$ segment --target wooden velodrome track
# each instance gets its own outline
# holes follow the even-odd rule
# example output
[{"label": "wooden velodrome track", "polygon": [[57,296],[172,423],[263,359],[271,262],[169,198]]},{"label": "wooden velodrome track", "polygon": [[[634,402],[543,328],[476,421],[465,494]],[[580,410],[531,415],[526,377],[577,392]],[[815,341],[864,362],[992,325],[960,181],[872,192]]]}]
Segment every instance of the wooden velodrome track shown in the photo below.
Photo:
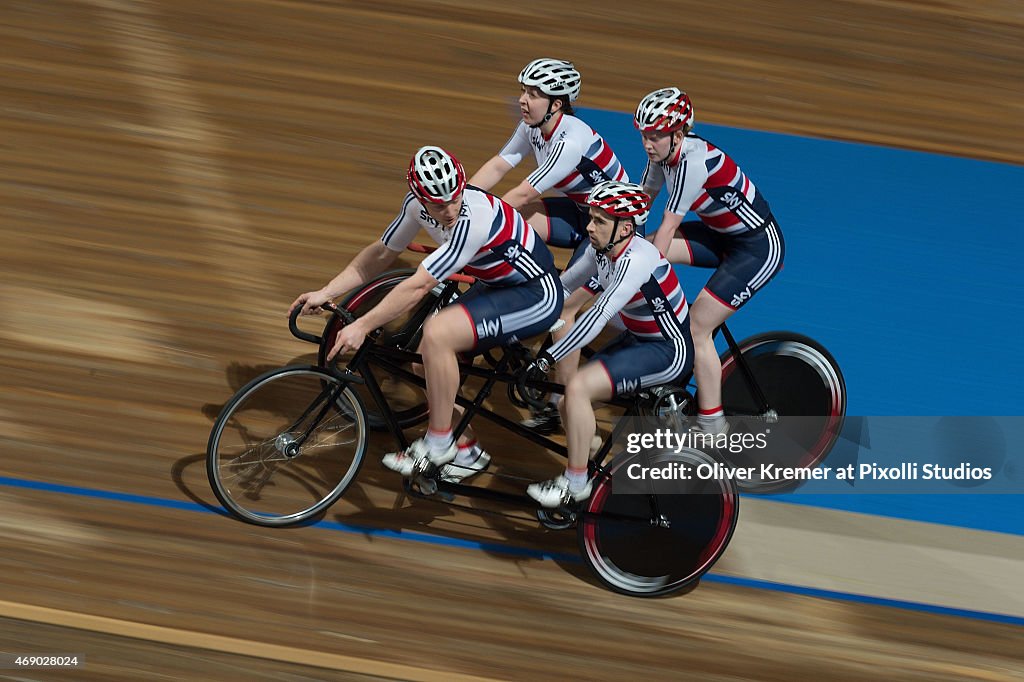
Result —
[{"label": "wooden velodrome track", "polygon": [[[290,0],[7,0],[0,4],[0,232],[2,239],[0,435],[5,478],[142,497],[91,497],[56,488],[0,487],[0,651],[85,654],[87,664],[76,671],[0,671],[19,679],[379,679],[536,678],[1021,680],[1021,630],[1012,626],[714,584],[670,600],[627,600],[596,587],[580,564],[311,528],[272,532],[195,510],[213,502],[202,465],[206,437],[219,405],[248,377],[307,352],[285,332],[283,313],[296,293],[318,286],[384,227],[398,207],[408,155],[421,144],[443,144],[475,169],[504,142],[514,123],[508,108],[519,68],[536,55],[571,57],[584,72],[583,104],[626,111],[651,88],[678,82],[692,94],[701,120],[1024,163],[1024,19],[1016,2],[991,0],[802,2],[662,3],[635,14],[628,3],[352,2]],[[327,517],[344,523],[564,553],[575,552],[573,536],[540,531],[535,524],[398,500],[395,478],[376,466],[377,443],[356,487]],[[546,475],[556,465],[542,460],[534,470]]]}]

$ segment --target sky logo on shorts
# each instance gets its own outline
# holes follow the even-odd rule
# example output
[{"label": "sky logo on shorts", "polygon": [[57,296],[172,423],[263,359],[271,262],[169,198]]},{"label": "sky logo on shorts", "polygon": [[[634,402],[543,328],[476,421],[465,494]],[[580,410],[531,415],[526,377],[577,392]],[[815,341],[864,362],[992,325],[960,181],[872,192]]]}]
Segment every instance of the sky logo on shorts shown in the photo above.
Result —
[{"label": "sky logo on shorts", "polygon": [[638,379],[632,379],[624,378],[616,383],[616,393],[620,395],[632,392],[639,388],[640,380]]},{"label": "sky logo on shorts", "polygon": [[732,299],[731,302],[732,307],[737,308],[752,297],[752,291],[748,285],[744,290],[735,295]]},{"label": "sky logo on shorts", "polygon": [[476,326],[477,338],[487,338],[499,335],[501,328],[500,319],[482,319]]}]

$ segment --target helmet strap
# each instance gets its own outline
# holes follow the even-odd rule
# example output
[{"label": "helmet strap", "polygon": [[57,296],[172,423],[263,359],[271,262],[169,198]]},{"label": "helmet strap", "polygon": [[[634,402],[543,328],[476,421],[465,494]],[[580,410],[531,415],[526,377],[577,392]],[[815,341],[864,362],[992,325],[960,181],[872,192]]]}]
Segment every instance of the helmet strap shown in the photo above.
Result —
[{"label": "helmet strap", "polygon": [[540,122],[539,122],[529,127],[534,128],[540,128],[549,121],[553,117],[555,112],[551,111],[556,98],[548,96],[549,103],[545,115]]},{"label": "helmet strap", "polygon": [[600,257],[604,257],[620,243],[632,236],[632,232],[624,236],[620,236],[616,239],[621,218],[616,216],[613,230],[608,242],[604,247],[596,250],[597,255]]}]

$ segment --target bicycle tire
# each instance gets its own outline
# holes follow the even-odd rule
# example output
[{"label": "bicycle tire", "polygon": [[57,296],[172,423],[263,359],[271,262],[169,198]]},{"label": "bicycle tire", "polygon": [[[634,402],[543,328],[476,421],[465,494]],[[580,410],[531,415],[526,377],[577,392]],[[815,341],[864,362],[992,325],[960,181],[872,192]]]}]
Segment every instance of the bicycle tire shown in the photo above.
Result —
[{"label": "bicycle tire", "polygon": [[[665,482],[659,482],[659,490],[652,494],[613,494],[613,477],[636,460],[633,456],[620,456],[614,460],[611,468],[600,473],[577,523],[580,551],[590,570],[604,586],[618,593],[640,597],[658,597],[670,595],[697,583],[725,552],[737,524],[739,510],[737,488],[730,478],[713,478],[673,482],[674,495],[665,491]],[[653,455],[652,462],[659,466],[685,463],[689,466],[711,465],[718,461],[713,455],[694,449],[684,449],[678,452],[667,451]],[[651,524],[652,497],[659,511],[668,520],[668,527]]]},{"label": "bicycle tire", "polygon": [[207,446],[207,473],[213,492],[227,511],[242,521],[268,527],[282,527],[303,523],[318,516],[338,500],[357,476],[368,448],[365,410],[358,396],[351,387],[329,371],[319,367],[289,366],[266,372],[243,386],[224,407],[213,426]]},{"label": "bicycle tire", "polygon": [[[769,406],[780,418],[779,425],[786,430],[786,439],[791,445],[778,445],[783,439],[773,438],[772,460],[781,466],[812,468],[817,466],[827,457],[840,433],[846,411],[847,397],[845,381],[840,368],[833,356],[818,342],[804,335],[783,331],[774,331],[756,335],[740,341],[737,345]],[[727,350],[722,356],[722,404],[727,415],[758,415],[761,409],[731,351]],[[740,481],[739,487],[742,492],[777,492],[799,486],[800,480],[766,480]],[[759,455],[751,453],[751,462],[729,460],[738,466],[760,466]],[[797,417],[801,419],[784,421],[786,417]]]}]

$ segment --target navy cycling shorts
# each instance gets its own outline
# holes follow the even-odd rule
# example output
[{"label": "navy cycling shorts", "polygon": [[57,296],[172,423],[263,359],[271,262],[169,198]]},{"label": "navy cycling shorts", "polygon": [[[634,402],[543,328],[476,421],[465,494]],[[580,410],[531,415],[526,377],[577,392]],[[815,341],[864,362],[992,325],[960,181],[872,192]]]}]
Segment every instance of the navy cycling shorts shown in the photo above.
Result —
[{"label": "navy cycling shorts", "polygon": [[591,361],[600,363],[608,374],[613,390],[613,396],[634,392],[643,388],[672,383],[689,378],[693,367],[693,342],[687,325],[685,340],[643,339],[627,331],[616,338],[594,355]]},{"label": "navy cycling shorts", "polygon": [[741,307],[782,269],[785,252],[785,246],[781,231],[773,219],[762,228],[755,231],[729,235],[724,235],[710,228],[701,221],[689,221],[682,223],[676,234],[684,240],[689,251],[691,264],[698,267],[717,268],[703,289],[719,301],[734,310]]},{"label": "navy cycling shorts", "polygon": [[554,274],[548,274],[534,281],[509,287],[492,287],[480,282],[473,285],[468,292],[457,299],[453,305],[460,305],[469,317],[475,336],[474,351],[480,352],[544,333],[558,320],[563,304],[563,289],[559,280]]}]

